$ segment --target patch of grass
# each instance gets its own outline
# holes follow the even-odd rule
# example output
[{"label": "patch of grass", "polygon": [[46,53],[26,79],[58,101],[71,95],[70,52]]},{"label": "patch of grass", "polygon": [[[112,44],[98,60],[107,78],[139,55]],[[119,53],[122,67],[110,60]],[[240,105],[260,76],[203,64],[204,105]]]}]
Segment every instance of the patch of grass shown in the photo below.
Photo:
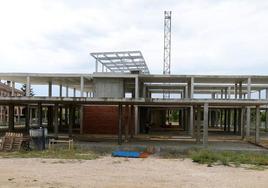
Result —
[{"label": "patch of grass", "polygon": [[226,166],[232,165],[239,166],[242,164],[247,164],[257,166],[268,166],[268,155],[263,153],[240,152],[222,151],[223,152],[217,151],[218,152],[206,150],[197,150],[195,151],[190,151],[189,154],[190,158],[195,162],[202,164],[206,164],[210,165],[215,164],[228,165]]},{"label": "patch of grass", "polygon": [[238,167],[242,165],[246,168],[249,169],[261,170],[266,169],[268,168],[268,154],[264,153],[243,152],[221,151],[213,151],[201,149],[191,149],[189,150],[181,151],[171,150],[165,151],[161,151],[159,155],[161,158],[170,159],[179,159],[190,158],[195,162],[201,164],[205,164],[209,167],[216,165],[233,166]]},{"label": "patch of grass", "polygon": [[103,155],[99,153],[91,150],[82,150],[76,149],[72,150],[62,149],[54,149],[54,150],[34,151],[30,151],[10,152],[0,152],[0,157],[5,158],[43,158],[62,159],[68,159],[87,160],[91,160],[96,159],[101,156]]}]

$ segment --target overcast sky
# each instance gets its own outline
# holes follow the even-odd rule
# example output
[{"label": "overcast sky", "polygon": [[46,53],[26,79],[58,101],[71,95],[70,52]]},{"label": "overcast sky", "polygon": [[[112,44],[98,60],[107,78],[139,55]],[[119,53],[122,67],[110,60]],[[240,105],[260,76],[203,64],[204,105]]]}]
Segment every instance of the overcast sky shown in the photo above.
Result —
[{"label": "overcast sky", "polygon": [[172,51],[171,74],[268,74],[268,0],[262,0],[142,0],[60,0],[0,0],[0,52],[1,72],[59,72],[82,73],[91,73],[94,68],[94,61],[89,52],[133,50],[141,50],[145,58],[151,73],[162,73],[163,65],[163,30],[164,10],[172,10]]}]

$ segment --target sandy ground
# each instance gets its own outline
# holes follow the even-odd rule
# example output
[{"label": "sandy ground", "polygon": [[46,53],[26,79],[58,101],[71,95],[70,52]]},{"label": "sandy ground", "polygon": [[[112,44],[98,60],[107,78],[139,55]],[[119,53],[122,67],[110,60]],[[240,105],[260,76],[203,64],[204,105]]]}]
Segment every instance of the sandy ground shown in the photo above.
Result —
[{"label": "sandy ground", "polygon": [[51,187],[108,187],[106,188],[115,187],[119,188],[150,187],[207,187],[244,187],[242,188],[251,187],[268,187],[268,170],[263,171],[251,170],[241,168],[218,166],[209,167],[191,162],[189,159],[159,159],[155,158],[139,159],[130,159],[120,158],[104,157],[96,160],[84,161],[78,161],[51,159],[0,159],[0,187]]}]

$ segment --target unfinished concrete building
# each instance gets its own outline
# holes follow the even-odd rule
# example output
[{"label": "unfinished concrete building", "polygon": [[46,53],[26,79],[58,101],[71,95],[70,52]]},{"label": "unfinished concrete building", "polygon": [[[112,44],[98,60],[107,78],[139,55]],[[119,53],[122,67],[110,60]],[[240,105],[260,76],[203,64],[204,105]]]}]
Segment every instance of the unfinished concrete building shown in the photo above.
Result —
[{"label": "unfinished concrete building", "polygon": [[[27,131],[31,126],[47,126],[50,134],[56,135],[64,133],[71,135],[116,135],[119,144],[137,138],[147,138],[152,139],[156,136],[176,140],[184,139],[205,145],[212,139],[209,135],[236,135],[237,139],[253,138],[257,144],[260,140],[260,130],[267,129],[268,119],[268,76],[246,75],[161,75],[151,74],[140,51],[92,53],[96,61],[94,74],[76,74],[0,73],[0,79],[27,85],[26,96],[1,96],[0,102],[1,106],[9,106],[9,130],[16,130],[14,123],[14,107],[25,107],[25,123],[23,129]],[[48,96],[30,96],[30,85],[47,85],[48,91]],[[37,120],[33,124],[30,120],[31,108],[37,109]],[[59,90],[57,96],[53,95],[52,86],[57,86]],[[171,98],[163,99],[163,92],[168,92]]]}]

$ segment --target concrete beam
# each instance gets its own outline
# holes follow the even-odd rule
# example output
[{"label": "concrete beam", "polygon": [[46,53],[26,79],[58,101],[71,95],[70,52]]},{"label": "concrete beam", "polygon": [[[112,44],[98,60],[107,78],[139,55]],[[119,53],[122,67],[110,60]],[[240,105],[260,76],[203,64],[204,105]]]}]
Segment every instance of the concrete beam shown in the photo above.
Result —
[{"label": "concrete beam", "polygon": [[194,135],[194,110],[192,105],[190,108],[190,112],[189,119],[190,117],[189,124],[190,124],[189,129],[189,133],[192,138]]}]

